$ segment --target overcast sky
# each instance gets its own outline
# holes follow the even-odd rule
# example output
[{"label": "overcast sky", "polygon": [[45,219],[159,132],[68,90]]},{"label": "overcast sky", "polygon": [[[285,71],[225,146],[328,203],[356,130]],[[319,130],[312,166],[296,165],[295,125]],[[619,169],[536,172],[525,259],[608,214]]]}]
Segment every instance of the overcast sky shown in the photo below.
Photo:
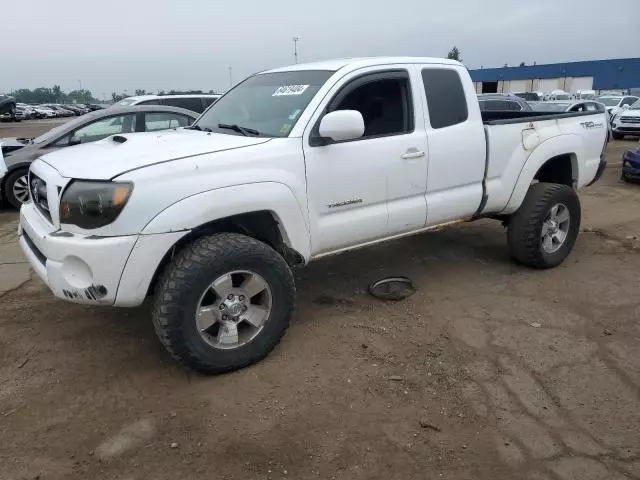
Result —
[{"label": "overcast sky", "polygon": [[301,37],[298,45],[300,62],[339,57],[390,55],[445,56],[453,44],[457,45],[468,68],[516,65],[523,61],[540,63],[640,56],[636,34],[638,0],[619,0],[614,4],[596,0],[452,0],[438,1],[416,0],[348,0],[290,1],[246,0],[226,1],[206,0],[112,0],[97,2],[90,0],[2,0],[0,4],[2,31],[0,50],[0,91],[58,84],[66,91],[78,88],[78,80],[98,98],[116,91],[188,89],[225,90],[229,84],[229,65],[235,82],[256,71],[293,63],[293,35]]}]

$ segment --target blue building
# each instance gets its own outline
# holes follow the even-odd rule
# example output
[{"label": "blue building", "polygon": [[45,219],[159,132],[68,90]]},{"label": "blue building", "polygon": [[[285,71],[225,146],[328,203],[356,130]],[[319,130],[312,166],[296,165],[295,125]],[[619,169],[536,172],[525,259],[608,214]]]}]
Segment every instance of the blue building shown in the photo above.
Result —
[{"label": "blue building", "polygon": [[640,88],[640,58],[600,60],[537,65],[494,68],[470,70],[471,76],[475,84],[477,93],[538,92],[548,93],[554,90],[563,90],[567,92],[574,93],[580,90],[621,90],[626,91]]}]

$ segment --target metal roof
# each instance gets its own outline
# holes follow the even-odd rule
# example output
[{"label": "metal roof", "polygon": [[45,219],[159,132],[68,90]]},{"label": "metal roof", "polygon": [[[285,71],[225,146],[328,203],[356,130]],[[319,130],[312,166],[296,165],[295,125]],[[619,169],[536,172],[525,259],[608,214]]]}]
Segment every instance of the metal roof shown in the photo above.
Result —
[{"label": "metal roof", "polygon": [[507,80],[522,80],[567,77],[593,77],[593,89],[619,89],[640,87],[640,58],[621,59],[599,60],[537,65],[478,69],[470,70],[470,74],[474,82],[485,82]]},{"label": "metal roof", "polygon": [[387,64],[437,64],[460,65],[460,63],[454,60],[430,57],[365,57],[361,58],[354,58],[338,59],[309,63],[292,65],[265,71],[259,73],[268,73],[307,70],[319,70],[336,71],[348,66],[354,69]]}]

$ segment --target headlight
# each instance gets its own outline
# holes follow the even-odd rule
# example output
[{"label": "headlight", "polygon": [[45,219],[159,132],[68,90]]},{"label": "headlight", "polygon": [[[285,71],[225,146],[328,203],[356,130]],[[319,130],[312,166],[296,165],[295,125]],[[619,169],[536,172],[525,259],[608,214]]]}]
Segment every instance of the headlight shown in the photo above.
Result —
[{"label": "headlight", "polygon": [[118,216],[125,206],[133,189],[133,184],[122,182],[73,181],[63,193],[60,203],[60,222],[77,226],[86,229],[96,229],[112,223]]}]

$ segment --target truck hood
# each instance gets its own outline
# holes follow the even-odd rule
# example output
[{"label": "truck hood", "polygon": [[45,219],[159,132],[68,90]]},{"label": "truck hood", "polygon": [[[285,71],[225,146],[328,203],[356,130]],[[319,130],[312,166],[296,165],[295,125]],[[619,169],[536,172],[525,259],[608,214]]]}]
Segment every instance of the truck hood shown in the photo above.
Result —
[{"label": "truck hood", "polygon": [[125,172],[165,162],[193,156],[246,147],[267,142],[270,138],[221,134],[192,130],[179,129],[168,131],[114,135],[103,140],[73,147],[66,147],[45,155],[41,159],[59,172],[63,177],[80,179],[99,180],[111,179]]}]

